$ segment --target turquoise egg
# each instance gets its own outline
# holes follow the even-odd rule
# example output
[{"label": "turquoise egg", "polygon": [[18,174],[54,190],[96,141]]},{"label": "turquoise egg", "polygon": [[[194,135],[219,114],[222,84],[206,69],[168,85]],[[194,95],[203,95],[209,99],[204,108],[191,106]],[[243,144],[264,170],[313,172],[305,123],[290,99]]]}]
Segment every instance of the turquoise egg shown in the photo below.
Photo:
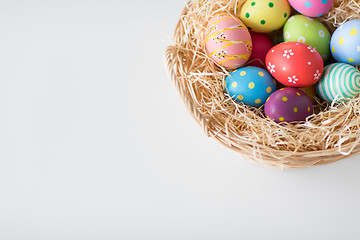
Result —
[{"label": "turquoise egg", "polygon": [[336,61],[353,65],[354,66],[360,66],[360,19],[356,19],[347,22],[340,26],[333,34],[330,45],[331,45],[331,51],[333,56]]},{"label": "turquoise egg", "polygon": [[276,82],[269,73],[265,70],[261,68],[255,67],[244,67],[238,69],[230,74],[225,80],[225,89],[229,96],[233,98],[236,102],[241,102],[249,106],[258,107],[264,104],[269,96],[275,91],[277,90]]}]

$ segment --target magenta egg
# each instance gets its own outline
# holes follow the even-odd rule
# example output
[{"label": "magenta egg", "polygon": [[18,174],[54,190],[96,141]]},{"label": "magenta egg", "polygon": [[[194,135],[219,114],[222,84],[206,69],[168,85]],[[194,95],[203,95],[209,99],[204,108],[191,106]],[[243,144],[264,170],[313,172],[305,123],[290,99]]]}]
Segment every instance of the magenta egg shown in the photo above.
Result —
[{"label": "magenta egg", "polygon": [[306,16],[313,17],[317,17],[321,16],[326,13],[330,10],[333,4],[333,0],[289,0],[290,5],[297,11],[302,14]]},{"label": "magenta egg", "polygon": [[294,122],[305,121],[307,117],[313,114],[313,106],[311,101],[309,97],[305,93],[298,89],[294,88],[282,88],[282,89],[275,91],[267,100],[264,108],[266,116],[271,119],[278,123],[285,122]]},{"label": "magenta egg", "polygon": [[267,34],[261,33],[250,32],[250,33],[252,41],[253,46],[251,55],[247,65],[250,66],[254,66],[267,69],[266,68],[265,61],[266,56],[269,51],[274,45],[270,37]]}]

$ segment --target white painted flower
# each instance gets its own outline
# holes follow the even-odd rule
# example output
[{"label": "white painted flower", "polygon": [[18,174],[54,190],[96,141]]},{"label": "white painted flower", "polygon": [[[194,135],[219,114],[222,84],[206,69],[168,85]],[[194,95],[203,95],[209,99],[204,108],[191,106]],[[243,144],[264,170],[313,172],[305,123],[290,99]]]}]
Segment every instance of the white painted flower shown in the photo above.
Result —
[{"label": "white painted flower", "polygon": [[272,64],[271,63],[270,61],[267,67],[270,73],[275,73],[275,68],[276,66]]},{"label": "white painted flower", "polygon": [[295,54],[292,52],[292,49],[288,50],[285,50],[283,56],[284,57],[286,57],[287,59],[291,59],[289,58]]},{"label": "white painted flower", "polygon": [[288,21],[289,22],[293,21],[294,20],[294,16],[293,16],[289,18]]},{"label": "white painted flower", "polygon": [[305,26],[306,27],[310,26],[306,23]]},{"label": "white painted flower", "polygon": [[290,39],[291,36],[289,32],[287,30],[285,33],[285,37],[286,39]]},{"label": "white painted flower", "polygon": [[297,42],[305,43],[306,41],[305,37],[301,36],[297,39]]},{"label": "white painted flower", "polygon": [[291,77],[288,77],[288,82],[291,83],[296,84],[298,80],[296,76],[295,75]]},{"label": "white painted flower", "polygon": [[310,46],[307,47],[310,51],[311,52],[313,53],[316,52],[316,48],[314,48]]},{"label": "white painted flower", "polygon": [[325,36],[325,32],[321,30],[319,32],[319,36],[322,38],[326,37]]},{"label": "white painted flower", "polygon": [[316,70],[316,73],[314,75],[314,80],[318,80],[320,78],[321,74],[319,70]]},{"label": "white painted flower", "polygon": [[309,17],[305,17],[310,21],[314,21],[314,19]]}]

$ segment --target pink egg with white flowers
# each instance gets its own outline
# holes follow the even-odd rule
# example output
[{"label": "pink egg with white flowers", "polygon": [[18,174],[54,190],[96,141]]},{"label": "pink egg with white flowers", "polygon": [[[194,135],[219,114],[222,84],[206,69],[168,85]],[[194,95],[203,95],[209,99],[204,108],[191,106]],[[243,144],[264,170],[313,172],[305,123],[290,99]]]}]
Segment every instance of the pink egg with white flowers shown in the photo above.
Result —
[{"label": "pink egg with white flowers", "polygon": [[323,15],[328,12],[331,8],[333,4],[333,0],[288,0],[290,4],[295,10],[304,15],[310,17],[319,17]]},{"label": "pink egg with white flowers", "polygon": [[206,51],[210,58],[220,65],[230,70],[233,70],[238,68],[244,66],[250,57],[252,50],[252,42],[250,34],[247,28],[240,19],[226,13],[218,14],[212,17],[208,23],[206,28],[205,45]]}]

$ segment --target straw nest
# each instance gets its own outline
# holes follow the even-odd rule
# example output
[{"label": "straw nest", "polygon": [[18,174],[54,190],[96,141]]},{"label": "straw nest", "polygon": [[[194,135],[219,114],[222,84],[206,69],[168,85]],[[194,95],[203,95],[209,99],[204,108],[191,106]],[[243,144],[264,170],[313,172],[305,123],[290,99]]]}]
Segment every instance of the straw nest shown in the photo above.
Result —
[{"label": "straw nest", "polygon": [[[203,128],[206,134],[239,153],[241,158],[253,161],[267,166],[284,169],[305,167],[330,163],[358,153],[360,152],[360,97],[341,104],[330,104],[317,99],[314,109],[314,114],[305,121],[297,124],[278,124],[265,118],[263,108],[255,108],[236,103],[225,93],[223,85],[225,78],[229,72],[217,65],[206,55],[204,43],[204,31],[209,17],[219,12],[228,12],[237,17],[245,0],[193,0],[187,4],[181,15],[175,31],[172,45],[167,47],[165,54],[165,62],[169,75],[190,113]],[[357,18],[360,13],[360,5],[357,0],[335,0],[334,5],[330,12],[319,19],[332,31],[346,21]]]}]

